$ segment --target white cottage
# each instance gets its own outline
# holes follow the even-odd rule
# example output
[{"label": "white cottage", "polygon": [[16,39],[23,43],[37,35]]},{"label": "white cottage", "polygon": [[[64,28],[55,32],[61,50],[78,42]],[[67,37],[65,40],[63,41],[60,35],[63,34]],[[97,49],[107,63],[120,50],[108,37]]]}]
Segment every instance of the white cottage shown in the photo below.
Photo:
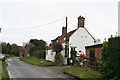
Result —
[{"label": "white cottage", "polygon": [[[64,57],[63,60],[64,58],[64,64],[67,64],[67,59],[71,57],[71,53],[70,55],[71,50],[76,50],[78,54],[78,55],[82,53],[83,54],[85,54],[85,45],[92,44],[94,44],[96,40],[94,38],[88,31],[85,27],[84,25],[85,21],[85,18],[80,16],[78,18],[78,25],[77,29],[71,31],[67,33],[67,28],[65,27],[62,28],[62,35],[57,37],[56,39],[50,41],[52,42],[51,44],[55,42],[57,42],[61,44],[62,44],[63,48],[63,50],[61,52]],[[47,52],[46,59],[52,61],[54,61],[55,52],[54,54],[52,50],[52,45],[50,45],[49,49],[45,52]],[[67,38],[67,45],[65,41],[66,41],[66,36],[65,38],[66,33],[67,35],[68,40]],[[66,52],[65,53],[66,50],[64,49],[67,49],[67,55]],[[68,48],[65,48],[66,45]]]}]

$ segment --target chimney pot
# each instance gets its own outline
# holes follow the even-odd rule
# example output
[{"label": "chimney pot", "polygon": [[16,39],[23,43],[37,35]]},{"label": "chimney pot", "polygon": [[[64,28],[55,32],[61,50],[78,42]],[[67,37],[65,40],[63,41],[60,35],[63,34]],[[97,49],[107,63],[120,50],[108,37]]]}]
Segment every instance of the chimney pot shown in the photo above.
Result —
[{"label": "chimney pot", "polygon": [[67,28],[65,27],[63,27],[62,30],[62,35],[65,36],[67,32]]},{"label": "chimney pot", "polygon": [[82,16],[83,17],[79,16],[78,19],[78,29],[80,27],[84,28],[85,18]]}]

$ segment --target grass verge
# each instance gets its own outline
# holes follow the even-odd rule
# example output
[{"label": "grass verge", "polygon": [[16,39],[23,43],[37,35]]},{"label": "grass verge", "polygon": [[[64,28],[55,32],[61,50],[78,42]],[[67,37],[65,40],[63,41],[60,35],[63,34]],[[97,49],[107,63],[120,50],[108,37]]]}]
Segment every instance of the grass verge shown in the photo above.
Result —
[{"label": "grass verge", "polygon": [[2,62],[2,80],[9,80],[9,76],[8,73],[6,69],[6,62]]},{"label": "grass verge", "polygon": [[2,61],[0,61],[0,79],[2,79]]},{"label": "grass verge", "polygon": [[7,57],[6,58],[6,59],[16,57],[18,56],[9,56]]},{"label": "grass verge", "polygon": [[74,66],[70,67],[62,72],[69,74],[74,77],[76,77],[82,79],[88,79],[86,80],[92,79],[96,79],[94,80],[98,79],[102,79],[103,78],[101,74],[99,72],[91,70],[91,69],[86,68],[82,68]]},{"label": "grass verge", "polygon": [[34,57],[19,57],[20,60],[28,63],[33,65],[40,66],[54,66],[56,64],[53,62],[42,59]]}]

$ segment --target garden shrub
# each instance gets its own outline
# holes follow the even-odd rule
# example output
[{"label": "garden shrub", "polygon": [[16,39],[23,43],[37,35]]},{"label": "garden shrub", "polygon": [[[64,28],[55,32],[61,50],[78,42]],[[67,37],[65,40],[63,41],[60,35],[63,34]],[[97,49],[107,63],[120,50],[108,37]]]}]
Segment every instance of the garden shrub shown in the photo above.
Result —
[{"label": "garden shrub", "polygon": [[35,57],[36,57],[40,58],[45,59],[45,51],[43,50],[35,50],[32,55]]},{"label": "garden shrub", "polygon": [[105,77],[110,78],[120,78],[120,67],[119,69],[120,65],[120,59],[119,61],[120,57],[120,37],[113,37],[115,38],[112,37],[108,39],[108,42],[105,41],[103,44],[102,51],[102,56],[100,64],[100,71]]},{"label": "garden shrub", "polygon": [[63,65],[63,55],[61,53],[57,53],[55,56],[55,63],[60,66]]}]

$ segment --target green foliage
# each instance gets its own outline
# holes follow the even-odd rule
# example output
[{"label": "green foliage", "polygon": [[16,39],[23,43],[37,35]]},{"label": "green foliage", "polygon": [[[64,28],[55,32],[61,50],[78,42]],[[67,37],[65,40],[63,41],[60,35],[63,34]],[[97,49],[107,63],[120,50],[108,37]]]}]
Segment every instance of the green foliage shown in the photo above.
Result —
[{"label": "green foliage", "polygon": [[46,46],[46,42],[43,40],[31,39],[29,42],[29,44],[33,45],[32,46],[29,51],[32,57],[33,56],[38,57],[44,59],[45,59],[45,54]]},{"label": "green foliage", "polygon": [[45,59],[45,50],[40,50],[40,53],[39,58],[44,59]]},{"label": "green foliage", "polygon": [[12,44],[11,47],[11,54],[17,56],[19,56],[19,53],[21,49],[20,50],[21,47],[16,44]]},{"label": "green foliage", "polygon": [[7,43],[3,42],[1,43],[2,47],[2,53],[6,54],[7,52],[6,53],[7,49]]},{"label": "green foliage", "polygon": [[40,58],[45,59],[45,50],[36,50],[33,52],[33,56]]},{"label": "green foliage", "polygon": [[11,48],[12,48],[10,44],[8,42],[7,45],[7,49],[6,53],[8,54],[11,53]]},{"label": "green foliage", "polygon": [[100,72],[105,76],[109,78],[119,77],[120,75],[120,68],[119,70],[120,64],[120,59],[119,61],[120,57],[120,37],[113,37],[115,38],[112,37],[110,38],[109,38],[108,42],[104,42],[103,44],[102,51],[102,56],[100,66]]},{"label": "green foliage", "polygon": [[60,53],[61,51],[62,49],[63,51],[63,48],[61,44],[56,42],[57,43],[53,43],[53,49],[56,53]]},{"label": "green foliage", "polygon": [[32,56],[37,57],[39,58],[40,52],[40,50],[36,50],[34,51]]},{"label": "green foliage", "polygon": [[63,55],[59,52],[62,52],[60,51],[64,49],[63,48],[61,44],[56,42],[54,43],[53,44],[53,51],[56,52],[55,59],[55,63],[60,66],[63,65]]},{"label": "green foliage", "polygon": [[16,44],[12,44],[12,45],[8,43],[3,42],[1,43],[2,47],[2,53],[7,54],[18,56],[20,51],[21,51],[21,46],[19,46]]},{"label": "green foliage", "polygon": [[33,49],[39,50],[37,49],[41,50],[45,50],[46,48],[46,42],[43,40],[32,39],[28,42],[33,45],[31,46],[35,48]]},{"label": "green foliage", "polygon": [[63,57],[61,53],[59,53],[55,55],[55,63],[60,66],[63,65]]}]

